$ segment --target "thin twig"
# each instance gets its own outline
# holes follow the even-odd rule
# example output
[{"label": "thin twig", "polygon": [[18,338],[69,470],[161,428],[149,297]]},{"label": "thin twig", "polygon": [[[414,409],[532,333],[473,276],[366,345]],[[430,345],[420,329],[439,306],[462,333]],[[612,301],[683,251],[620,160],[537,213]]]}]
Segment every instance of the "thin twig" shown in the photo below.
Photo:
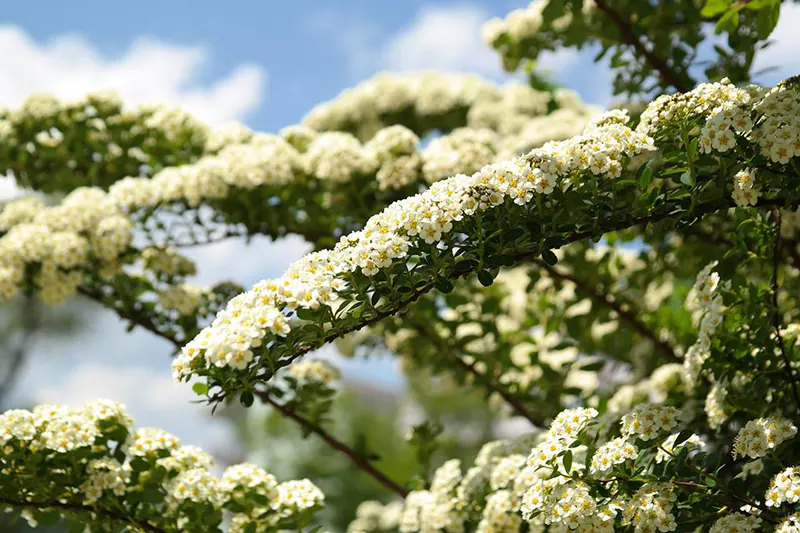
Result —
[{"label": "thin twig", "polygon": [[619,317],[626,322],[642,336],[651,341],[653,345],[669,358],[677,362],[683,361],[670,344],[662,340],[646,325],[640,320],[634,312],[624,309],[617,300],[607,293],[602,292],[588,286],[586,282],[559,270],[538,259],[532,262],[543,269],[552,277],[573,283],[578,289],[586,294],[593,300],[616,312]]},{"label": "thin twig", "polygon": [[13,351],[8,369],[0,384],[0,406],[2,406],[4,400],[12,388],[18,374],[21,369],[26,355],[35,339],[39,325],[36,299],[32,296],[26,296],[25,300],[23,304],[22,315],[23,322],[22,327],[22,337],[20,341]]},{"label": "thin twig", "polygon": [[594,0],[595,5],[601,12],[605,13],[612,22],[618,29],[623,42],[633,47],[636,51],[659,75],[661,79],[666,85],[674,87],[678,92],[687,92],[693,87],[694,81],[684,79],[669,66],[666,61],[648,49],[646,45],[638,36],[629,20],[625,20],[621,14],[613,8],[607,4],[605,0]]},{"label": "thin twig", "polygon": [[466,371],[472,375],[488,390],[499,395],[512,409],[515,413],[531,422],[535,426],[542,427],[547,423],[543,418],[527,410],[517,398],[507,390],[494,382],[488,374],[479,371],[476,367],[474,363],[469,363],[456,353],[448,341],[440,336],[425,325],[419,322],[413,322],[412,327],[419,333],[434,342],[441,351]]},{"label": "thin twig", "polygon": [[149,317],[134,315],[125,309],[115,305],[109,301],[101,292],[93,290],[84,286],[78,287],[78,292],[85,297],[96,302],[104,307],[112,309],[117,315],[135,325],[140,327],[180,348],[183,342],[175,336],[161,330],[158,327]]},{"label": "thin twig", "polygon": [[347,456],[352,463],[371,476],[383,486],[402,497],[407,495],[408,491],[375,467],[365,458],[352,448],[331,435],[322,427],[306,419],[287,406],[276,401],[265,391],[257,391],[253,393],[264,402],[272,406],[284,416],[294,421],[312,433],[316,434],[332,448]]},{"label": "thin twig", "polygon": [[776,221],[776,232],[773,257],[772,282],[771,282],[773,310],[773,315],[772,319],[775,330],[778,347],[784,362],[797,407],[800,409],[800,393],[794,371],[781,334],[781,324],[780,309],[778,303],[778,294],[779,290],[778,279],[778,272],[780,261],[780,249],[781,237],[780,233],[781,219],[781,213],[779,209],[774,210]]},{"label": "thin twig", "polygon": [[111,520],[130,525],[145,531],[152,533],[166,533],[166,530],[155,526],[146,520],[137,520],[131,517],[127,517],[110,510],[96,508],[80,504],[74,503],[54,501],[48,502],[43,502],[19,500],[14,500],[0,496],[0,505],[10,506],[15,508],[34,509],[54,509],[74,512],[79,513],[90,513]]}]

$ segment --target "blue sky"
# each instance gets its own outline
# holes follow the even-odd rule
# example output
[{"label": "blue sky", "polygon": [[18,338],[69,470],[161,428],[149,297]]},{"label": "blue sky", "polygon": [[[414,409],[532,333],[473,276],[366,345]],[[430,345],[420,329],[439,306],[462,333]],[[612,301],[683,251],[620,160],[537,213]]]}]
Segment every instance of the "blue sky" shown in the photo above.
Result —
[{"label": "blue sky", "polygon": [[524,2],[504,0],[468,4],[451,2],[432,4],[419,0],[385,1],[353,0],[335,3],[317,0],[297,2],[271,1],[234,1],[224,2],[159,1],[146,0],[134,2],[89,1],[61,3],[34,1],[12,3],[4,8],[4,19],[22,28],[37,42],[47,42],[55,36],[80,35],[107,58],[123,56],[134,41],[146,37],[167,43],[203,47],[209,55],[194,79],[199,84],[212,83],[242,64],[258,65],[267,75],[263,104],[246,116],[247,122],[253,128],[270,131],[295,122],[314,104],[333,97],[341,90],[385,66],[379,53],[357,65],[348,47],[362,46],[377,51],[405,28],[411,27],[430,6],[446,10],[471,9],[485,16],[501,16]]},{"label": "blue sky", "polygon": [[[376,0],[318,1],[153,1],[119,2],[75,0],[68,2],[31,0],[5,3],[0,24],[0,105],[16,106],[31,92],[54,92],[63,97],[76,97],[87,91],[116,88],[128,103],[165,102],[184,106],[202,119],[216,123],[239,119],[255,130],[272,132],[299,121],[311,107],[381,70],[411,70],[430,69],[474,72],[501,81],[504,77],[496,56],[481,43],[480,24],[491,16],[500,16],[527,3],[523,0],[470,1]],[[39,340],[16,391],[16,400],[78,402],[103,396],[126,402],[141,425],[161,425],[189,442],[213,446],[228,436],[223,422],[208,423],[206,408],[190,404],[191,392],[172,385],[169,375],[168,346],[144,332],[125,333],[123,324],[110,314],[99,311],[88,316],[88,329],[70,340]],[[256,239],[249,248],[235,240],[192,252],[200,267],[200,283],[231,279],[247,286],[262,278],[277,276],[307,249],[298,238],[275,244]],[[603,105],[609,101],[609,74],[605,67],[591,64],[591,53],[567,52],[548,56],[543,63],[558,81],[578,91],[587,102]],[[799,68],[800,34],[792,29],[800,22],[800,9],[786,10],[777,33],[778,45],[772,48],[766,64],[783,64],[785,75]],[[347,364],[349,375],[395,386],[400,382],[390,362],[380,361],[367,365]],[[0,180],[0,197],[14,192],[7,181]]]}]

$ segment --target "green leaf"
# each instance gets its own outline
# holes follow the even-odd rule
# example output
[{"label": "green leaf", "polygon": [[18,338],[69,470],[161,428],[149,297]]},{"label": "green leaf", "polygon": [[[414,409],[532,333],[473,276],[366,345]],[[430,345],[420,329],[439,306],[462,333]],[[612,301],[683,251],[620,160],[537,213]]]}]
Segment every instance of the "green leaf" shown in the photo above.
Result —
[{"label": "green leaf", "polygon": [[202,382],[197,382],[192,385],[192,389],[196,394],[201,395],[206,395],[209,389],[208,385],[206,383]]},{"label": "green leaf", "polygon": [[600,360],[598,361],[594,361],[589,363],[585,365],[581,365],[579,368],[584,371],[598,371],[602,369],[605,365],[605,361]]},{"label": "green leaf", "polygon": [[761,40],[766,40],[775,28],[778,22],[780,14],[780,2],[772,4],[772,6],[759,12],[756,19],[756,27],[758,34],[758,38]]},{"label": "green leaf", "polygon": [[449,280],[445,278],[441,278],[436,281],[435,286],[437,290],[441,292],[446,294],[452,292],[454,288],[453,283]]},{"label": "green leaf", "polygon": [[542,258],[545,263],[550,266],[554,266],[558,261],[557,256],[550,250],[544,250],[542,253]]},{"label": "green leaf", "polygon": [[680,182],[685,185],[691,187],[695,184],[690,172],[686,172],[682,173],[680,177]]},{"label": "green leaf", "polygon": [[639,179],[639,185],[642,189],[646,189],[651,182],[653,173],[649,165],[646,165]]},{"label": "green leaf", "polygon": [[491,273],[487,270],[480,270],[477,274],[478,279],[481,284],[485,287],[487,287],[493,284],[493,277]]},{"label": "green leaf", "polygon": [[245,407],[251,407],[254,402],[254,396],[252,392],[248,391],[243,391],[240,396],[240,403]]},{"label": "green leaf", "polygon": [[569,473],[571,470],[573,459],[572,451],[568,449],[565,453],[563,457],[563,464],[566,472]]},{"label": "green leaf", "polygon": [[728,10],[728,9],[732,4],[732,0],[708,0],[704,6],[701,11],[701,16],[708,18],[714,17]]},{"label": "green leaf", "polygon": [[680,432],[677,436],[673,445],[673,449],[677,447],[691,437],[693,433],[691,429],[685,429]]},{"label": "green leaf", "polygon": [[733,33],[738,28],[739,22],[739,11],[741,10],[741,6],[737,6],[726,12],[719,20],[714,31],[718,34],[724,32]]}]

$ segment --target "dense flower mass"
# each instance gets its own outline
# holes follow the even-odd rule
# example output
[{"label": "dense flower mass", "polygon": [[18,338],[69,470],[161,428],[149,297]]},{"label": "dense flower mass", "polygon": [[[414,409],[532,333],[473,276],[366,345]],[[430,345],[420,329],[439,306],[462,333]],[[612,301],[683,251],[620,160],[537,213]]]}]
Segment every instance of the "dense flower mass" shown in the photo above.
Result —
[{"label": "dense flower mass", "polygon": [[[132,420],[122,405],[104,399],[76,408],[53,404],[39,405],[31,411],[11,410],[0,415],[0,444],[4,450],[0,462],[0,494],[3,504],[28,509],[27,517],[34,523],[38,513],[63,510],[64,515],[80,520],[85,516],[103,517],[110,524],[125,524],[172,532],[197,531],[221,531],[223,510],[231,511],[232,524],[226,531],[274,530],[275,526],[308,523],[312,513],[323,506],[324,497],[319,489],[308,480],[296,480],[278,483],[272,475],[251,464],[231,465],[219,478],[210,471],[214,459],[195,446],[180,446],[179,440],[168,432],[155,428],[132,429]],[[63,476],[48,480],[54,469],[63,472]],[[148,506],[139,507],[143,493],[148,495]],[[14,475],[24,471],[29,475]]]},{"label": "dense flower mass", "polygon": [[[0,170],[30,194],[0,206],[0,299],[24,301],[23,320],[38,328],[36,298],[52,304],[78,292],[175,345],[172,374],[216,408],[234,402],[250,407],[256,400],[301,428],[397,497],[388,504],[370,500],[359,506],[348,533],[586,533],[695,531],[800,533],[800,449],[795,444],[800,403],[800,210],[800,76],[768,89],[749,84],[751,67],[778,19],[780,2],[536,1],[484,26],[484,37],[510,71],[525,67],[527,79],[498,86],[472,75],[381,74],[312,109],[301,122],[269,135],[235,123],[211,129],[182,112],[157,105],[126,109],[115,95],[95,94],[70,102],[35,94],[16,110],[0,109]],[[326,497],[308,478],[284,482],[252,462],[216,467],[211,455],[159,428],[138,428],[117,402],[97,401],[78,408],[52,404],[0,413],[0,508],[35,525],[67,519],[71,530],[260,533],[321,531],[314,523]],[[474,425],[443,413],[406,431],[409,454],[385,450],[371,426],[343,433],[328,427],[350,411],[333,412],[339,371],[324,359],[302,357],[334,340],[349,353],[388,350],[438,395],[480,388],[493,422],[479,428],[515,435],[476,447]],[[247,291],[227,281],[207,288],[190,282],[199,269],[181,248],[237,237],[278,239],[288,235],[303,236],[314,251],[292,264],[282,277],[260,281]],[[597,46],[614,74],[613,92],[632,99],[604,113],[550,82],[537,62],[540,52]],[[344,505],[373,488],[325,455],[325,471]],[[711,20],[730,38],[704,50]],[[459,435],[458,459],[443,457]],[[632,103],[643,95],[656,97],[649,105]],[[701,71],[715,83],[695,83]],[[703,70],[694,60],[714,56]]]},{"label": "dense flower mass", "polygon": [[[291,357],[292,324],[296,313],[316,315],[325,322],[336,322],[336,309],[346,306],[361,291],[359,274],[367,277],[367,284],[411,260],[429,256],[436,249],[461,246],[448,234],[499,206],[540,204],[553,194],[599,180],[612,181],[619,177],[632,158],[652,152],[655,147],[651,136],[661,136],[680,120],[698,120],[720,111],[712,102],[723,100],[740,102],[759,109],[759,99],[724,82],[702,85],[690,93],[660,98],[645,111],[636,131],[627,127],[625,113],[614,112],[594,121],[585,134],[563,142],[549,143],[519,159],[486,166],[471,176],[461,175],[435,183],[428,191],[396,202],[368,221],[363,230],[342,237],[334,249],[312,253],[294,264],[282,278],[262,281],[251,290],[233,299],[212,325],[186,346],[172,367],[176,379],[185,379],[194,374],[218,373],[213,368],[237,367],[247,371],[256,370],[264,357]],[[715,294],[718,278],[710,271],[698,277],[698,301],[704,310],[700,324],[701,334],[697,344],[685,359],[695,373],[712,334],[721,321],[720,298]],[[575,182],[576,175],[586,177],[582,182]],[[782,89],[786,93],[796,96],[792,90]],[[276,350],[285,355],[269,355]]]}]

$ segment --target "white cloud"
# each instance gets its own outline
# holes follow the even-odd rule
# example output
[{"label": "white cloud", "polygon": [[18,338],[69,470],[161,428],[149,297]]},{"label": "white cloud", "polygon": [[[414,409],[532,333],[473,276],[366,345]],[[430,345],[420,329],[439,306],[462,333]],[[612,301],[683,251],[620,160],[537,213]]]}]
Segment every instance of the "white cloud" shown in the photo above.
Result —
[{"label": "white cloud", "polygon": [[753,67],[754,72],[761,69],[777,67],[757,77],[757,81],[766,84],[773,84],[787,77],[800,73],[800,33],[797,29],[800,25],[800,5],[786,2],[781,5],[781,11],[778,24],[769,39],[773,42],[765,49],[756,55]]},{"label": "white cloud", "polygon": [[102,54],[85,38],[79,35],[62,35],[41,43],[35,41],[20,28],[13,26],[0,26],[0,105],[17,106],[32,92],[50,92],[64,98],[75,98],[89,91],[115,89],[128,104],[151,103],[171,103],[185,108],[203,120],[214,123],[244,118],[260,104],[265,88],[266,73],[261,67],[249,64],[237,66],[224,77],[206,83],[200,80],[201,69],[211,60],[208,51],[202,47],[173,44],[150,38],[140,38],[132,42],[124,53],[113,57]]},{"label": "white cloud", "polygon": [[383,66],[391,70],[412,70],[433,69],[445,71],[457,71],[474,72],[490,76],[497,76],[501,74],[499,58],[491,49],[482,42],[480,27],[490,17],[485,10],[472,5],[455,5],[447,7],[431,6],[424,6],[411,25],[399,31],[385,46],[381,60]]},{"label": "white cloud", "polygon": [[[476,73],[501,82],[513,77],[502,70],[500,56],[481,40],[481,27],[491,14],[484,8],[470,4],[424,5],[410,23],[392,33],[383,31],[375,25],[354,16],[346,16],[332,12],[310,18],[310,26],[314,31],[328,33],[344,55],[350,71],[359,79],[369,76],[380,70],[399,71],[431,70]],[[610,74],[606,63],[594,64],[592,59],[596,52],[592,47],[583,50],[565,49],[540,54],[537,67],[541,73],[566,86],[577,90],[586,101],[593,104],[604,105],[610,101]]]}]

